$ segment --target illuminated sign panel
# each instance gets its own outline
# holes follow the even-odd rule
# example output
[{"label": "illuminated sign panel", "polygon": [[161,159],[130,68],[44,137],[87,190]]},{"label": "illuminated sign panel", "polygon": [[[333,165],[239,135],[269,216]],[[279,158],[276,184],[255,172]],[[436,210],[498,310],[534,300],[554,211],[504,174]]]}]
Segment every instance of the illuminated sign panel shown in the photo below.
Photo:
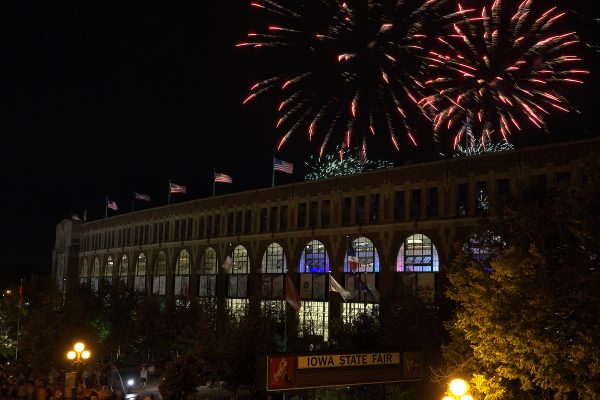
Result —
[{"label": "illuminated sign panel", "polygon": [[421,380],[423,375],[422,353],[418,352],[378,352],[376,353],[359,353],[317,354],[313,353],[297,354],[276,354],[259,357],[257,361],[257,386],[263,390],[272,391],[292,390],[318,387],[343,386]]}]

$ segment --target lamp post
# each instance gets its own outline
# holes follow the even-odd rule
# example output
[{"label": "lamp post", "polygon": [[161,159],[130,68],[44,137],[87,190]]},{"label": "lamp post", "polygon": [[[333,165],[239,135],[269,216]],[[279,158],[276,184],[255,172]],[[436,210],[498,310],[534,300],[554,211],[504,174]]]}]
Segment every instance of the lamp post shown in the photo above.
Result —
[{"label": "lamp post", "polygon": [[76,398],[76,391],[79,381],[80,368],[80,364],[89,358],[91,355],[90,351],[85,350],[85,346],[83,342],[78,342],[73,346],[73,350],[67,351],[67,358],[76,364],[75,383],[75,387],[71,390],[73,390],[73,400],[77,399]]},{"label": "lamp post", "polygon": [[450,382],[448,389],[450,395],[444,396],[442,400],[474,400],[472,396],[468,393],[469,389],[467,382],[461,379],[455,379]]}]

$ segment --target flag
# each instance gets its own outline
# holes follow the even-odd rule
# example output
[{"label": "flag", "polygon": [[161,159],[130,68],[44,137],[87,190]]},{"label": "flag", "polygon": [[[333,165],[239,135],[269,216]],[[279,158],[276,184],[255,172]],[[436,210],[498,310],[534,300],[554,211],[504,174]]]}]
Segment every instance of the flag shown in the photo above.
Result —
[{"label": "flag", "polygon": [[281,160],[274,158],[274,162],[273,166],[275,171],[279,171],[282,172],[289,174],[293,174],[293,165],[292,163]]},{"label": "flag", "polygon": [[112,200],[107,199],[107,208],[109,208],[113,210],[114,211],[118,211],[118,207],[115,201],[110,201]]},{"label": "flag", "polygon": [[77,221],[81,221],[80,217],[76,214],[71,213],[73,214],[71,214],[71,219]]},{"label": "flag", "polygon": [[329,290],[332,291],[339,293],[342,297],[344,301],[347,301],[353,297],[353,294],[349,291],[345,289],[330,275],[329,276]]},{"label": "flag", "polygon": [[149,195],[145,194],[138,193],[134,191],[134,198],[140,200],[146,201],[150,201],[151,199]]},{"label": "flag", "polygon": [[86,222],[87,220],[87,207],[84,211],[83,218],[83,222]]},{"label": "flag", "polygon": [[367,293],[372,297],[375,302],[379,302],[379,293],[375,287],[366,279],[366,272],[365,275],[365,280],[361,279],[361,274],[354,274],[355,287],[361,291]]},{"label": "flag", "polygon": [[226,253],[226,257],[224,261],[222,266],[225,271],[229,273],[232,271],[233,263],[233,246],[229,245]]},{"label": "flag", "polygon": [[23,302],[23,284],[22,280],[21,280],[19,292],[19,306],[20,308]]},{"label": "flag", "polygon": [[228,175],[221,173],[216,173],[215,171],[214,176],[214,180],[215,182],[226,183],[232,183],[232,178]]},{"label": "flag", "polygon": [[352,272],[355,272],[358,268],[360,264],[359,259],[356,255],[355,251],[350,241],[348,243],[347,257],[348,259],[348,266]]},{"label": "flag", "polygon": [[300,297],[299,293],[290,277],[286,273],[286,291],[285,289],[286,300],[294,310],[299,311],[301,306]]},{"label": "flag", "polygon": [[175,184],[170,182],[169,184],[170,188],[169,187],[170,193],[184,193],[184,195],[187,191],[187,190],[186,186],[180,185]]}]

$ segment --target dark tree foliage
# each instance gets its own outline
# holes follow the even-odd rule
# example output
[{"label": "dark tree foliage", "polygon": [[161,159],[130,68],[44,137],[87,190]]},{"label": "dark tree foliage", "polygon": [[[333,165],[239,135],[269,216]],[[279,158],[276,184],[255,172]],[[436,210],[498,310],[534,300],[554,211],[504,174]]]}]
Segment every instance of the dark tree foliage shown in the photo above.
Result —
[{"label": "dark tree foliage", "polygon": [[444,349],[450,371],[470,376],[477,397],[488,400],[518,397],[568,399],[600,399],[600,389],[600,258],[600,157],[592,156],[579,162],[569,184],[550,190],[531,184],[522,186],[517,196],[500,210],[498,218],[492,221],[463,248],[452,264],[448,276],[450,284],[446,294],[457,303],[456,316],[447,326],[453,340]]}]

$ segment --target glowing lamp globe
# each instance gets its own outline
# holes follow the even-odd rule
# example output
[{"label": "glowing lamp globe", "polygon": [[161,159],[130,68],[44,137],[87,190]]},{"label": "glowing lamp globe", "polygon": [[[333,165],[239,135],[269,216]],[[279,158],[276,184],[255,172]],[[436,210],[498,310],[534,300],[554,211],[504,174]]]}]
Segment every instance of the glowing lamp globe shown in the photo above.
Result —
[{"label": "glowing lamp globe", "polygon": [[91,354],[90,353],[88,350],[86,350],[82,352],[81,356],[84,360],[89,358]]},{"label": "glowing lamp globe", "polygon": [[454,397],[450,396],[445,396],[441,399],[444,400],[455,400]]},{"label": "glowing lamp globe", "polygon": [[85,346],[83,343],[79,342],[74,345],[74,350],[79,353],[80,353],[84,350]]},{"label": "glowing lamp globe", "polygon": [[461,400],[474,400],[472,396],[470,395],[463,395],[465,396],[461,396],[460,399]]},{"label": "glowing lamp globe", "polygon": [[467,385],[465,381],[461,379],[455,379],[450,382],[449,388],[450,386],[450,391],[453,395],[458,396],[463,396],[467,391]]},{"label": "glowing lamp globe", "polygon": [[74,360],[76,356],[76,355],[75,351],[69,351],[67,354],[67,358],[70,360]]}]

